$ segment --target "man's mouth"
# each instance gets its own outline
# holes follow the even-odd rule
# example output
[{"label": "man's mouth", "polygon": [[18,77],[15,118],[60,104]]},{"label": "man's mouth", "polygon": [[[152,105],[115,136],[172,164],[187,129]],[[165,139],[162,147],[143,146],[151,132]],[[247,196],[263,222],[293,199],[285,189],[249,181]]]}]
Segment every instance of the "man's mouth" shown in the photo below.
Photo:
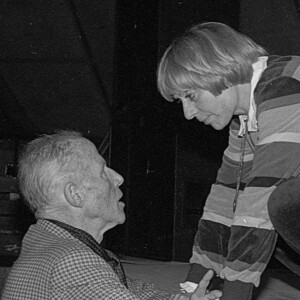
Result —
[{"label": "man's mouth", "polygon": [[117,201],[120,201],[122,199],[123,195],[122,191],[120,189],[118,192],[118,196],[119,200]]}]

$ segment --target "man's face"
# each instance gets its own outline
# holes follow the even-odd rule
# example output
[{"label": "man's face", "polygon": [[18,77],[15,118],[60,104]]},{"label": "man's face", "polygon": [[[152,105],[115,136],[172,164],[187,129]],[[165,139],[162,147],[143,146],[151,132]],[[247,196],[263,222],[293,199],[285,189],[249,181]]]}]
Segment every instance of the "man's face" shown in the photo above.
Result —
[{"label": "man's face", "polygon": [[119,201],[123,195],[119,187],[124,181],[123,177],[113,170],[106,166],[105,160],[99,155],[94,145],[92,145],[88,159],[89,171],[84,181],[88,197],[88,203],[86,210],[87,217],[93,219],[98,218],[111,227],[113,227],[118,224],[124,223],[125,217],[124,208],[125,204]]},{"label": "man's face", "polygon": [[199,121],[207,125],[210,125],[217,130],[223,129],[230,121],[235,111],[236,104],[234,95],[230,87],[222,92],[222,94],[215,96],[208,91],[199,89],[192,91],[193,90],[186,91],[183,95],[173,96],[182,102],[184,114],[185,118],[189,120],[195,118]]}]

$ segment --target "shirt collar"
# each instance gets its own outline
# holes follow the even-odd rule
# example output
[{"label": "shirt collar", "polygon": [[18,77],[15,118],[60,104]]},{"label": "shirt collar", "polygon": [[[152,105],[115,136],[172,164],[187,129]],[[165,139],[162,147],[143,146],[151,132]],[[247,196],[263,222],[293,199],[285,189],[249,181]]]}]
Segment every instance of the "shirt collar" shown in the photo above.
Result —
[{"label": "shirt collar", "polygon": [[252,65],[253,67],[253,75],[251,81],[250,101],[250,105],[248,113],[248,115],[241,115],[239,116],[240,122],[240,127],[238,135],[241,136],[245,135],[246,129],[246,125],[249,132],[256,132],[258,128],[257,126],[256,111],[256,105],[254,99],[254,90],[261,76],[262,72],[266,69],[267,65],[267,61],[268,57],[266,56],[261,56],[263,57],[259,57],[258,61]]}]

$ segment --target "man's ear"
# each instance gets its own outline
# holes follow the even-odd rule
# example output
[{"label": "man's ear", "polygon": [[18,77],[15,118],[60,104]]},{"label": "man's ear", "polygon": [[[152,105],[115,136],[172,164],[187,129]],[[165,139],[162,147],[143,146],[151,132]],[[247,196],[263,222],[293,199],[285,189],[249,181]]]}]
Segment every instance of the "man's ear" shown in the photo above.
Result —
[{"label": "man's ear", "polygon": [[69,203],[71,205],[75,207],[82,207],[84,202],[85,197],[79,186],[74,183],[68,182],[65,186],[64,190],[64,194],[66,199]]}]

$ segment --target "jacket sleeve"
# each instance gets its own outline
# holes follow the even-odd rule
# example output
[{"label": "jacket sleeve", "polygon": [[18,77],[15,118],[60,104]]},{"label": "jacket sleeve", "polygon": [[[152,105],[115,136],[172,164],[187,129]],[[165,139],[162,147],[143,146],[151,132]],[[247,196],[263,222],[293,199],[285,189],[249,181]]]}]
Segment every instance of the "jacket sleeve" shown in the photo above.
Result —
[{"label": "jacket sleeve", "polygon": [[127,289],[120,281],[118,277],[107,263],[100,257],[89,251],[79,251],[78,250],[69,253],[58,260],[55,268],[53,269],[50,283],[51,289],[51,299],[95,299],[128,300],[144,300],[165,299],[169,299],[170,295],[161,291],[154,285],[145,283],[141,281],[133,281],[129,280],[128,284],[129,288]]},{"label": "jacket sleeve", "polygon": [[171,294],[161,290],[154,284],[152,283],[145,283],[144,281],[137,279],[133,280],[127,277],[127,281],[128,285],[130,291],[139,297],[139,299],[143,299],[147,300],[170,299],[171,295]]}]

